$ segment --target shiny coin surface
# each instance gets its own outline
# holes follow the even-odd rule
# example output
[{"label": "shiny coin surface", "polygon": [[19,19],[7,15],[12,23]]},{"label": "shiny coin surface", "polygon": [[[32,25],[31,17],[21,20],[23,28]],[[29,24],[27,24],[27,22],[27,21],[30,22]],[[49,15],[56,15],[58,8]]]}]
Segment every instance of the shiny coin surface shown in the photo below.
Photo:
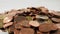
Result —
[{"label": "shiny coin surface", "polygon": [[41,15],[43,16],[39,15],[36,15],[36,18],[47,19],[48,19],[48,16]]},{"label": "shiny coin surface", "polygon": [[60,23],[60,19],[58,18],[52,18],[51,17],[52,21]]},{"label": "shiny coin surface", "polygon": [[29,23],[31,26],[38,27],[40,24],[36,21],[30,21]]},{"label": "shiny coin surface", "polygon": [[11,21],[13,18],[13,16],[7,16],[9,17],[5,17],[3,21],[3,23],[7,23]]}]

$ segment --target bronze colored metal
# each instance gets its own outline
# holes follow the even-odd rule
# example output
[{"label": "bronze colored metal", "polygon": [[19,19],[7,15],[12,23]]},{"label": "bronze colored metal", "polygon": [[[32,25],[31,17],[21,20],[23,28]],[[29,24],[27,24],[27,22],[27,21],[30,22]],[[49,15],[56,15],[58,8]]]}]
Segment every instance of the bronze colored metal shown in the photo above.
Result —
[{"label": "bronze colored metal", "polygon": [[30,28],[22,28],[20,32],[22,34],[34,34],[34,30]]},{"label": "bronze colored metal", "polygon": [[39,29],[39,31],[44,32],[48,32],[52,30],[57,30],[57,26],[56,28],[55,25],[52,23],[42,23],[44,24],[40,24]]}]

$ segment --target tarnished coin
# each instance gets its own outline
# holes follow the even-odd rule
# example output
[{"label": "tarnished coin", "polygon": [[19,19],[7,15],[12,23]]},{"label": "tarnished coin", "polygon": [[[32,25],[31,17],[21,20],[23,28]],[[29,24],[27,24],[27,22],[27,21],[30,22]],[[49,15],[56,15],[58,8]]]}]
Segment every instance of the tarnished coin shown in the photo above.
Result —
[{"label": "tarnished coin", "polygon": [[4,27],[3,26],[3,21],[5,17],[5,15],[0,15],[0,28]]}]

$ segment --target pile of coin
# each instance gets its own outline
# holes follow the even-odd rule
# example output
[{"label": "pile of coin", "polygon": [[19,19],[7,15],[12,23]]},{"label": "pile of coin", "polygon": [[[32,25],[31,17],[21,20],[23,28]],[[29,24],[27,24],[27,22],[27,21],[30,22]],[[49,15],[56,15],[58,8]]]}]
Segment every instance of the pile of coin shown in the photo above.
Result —
[{"label": "pile of coin", "polygon": [[4,18],[3,19],[2,16],[0,18],[2,18],[2,19],[3,20],[0,20],[1,24],[2,22],[3,24],[1,28],[2,30],[2,28],[7,31],[10,33],[8,34],[13,34],[11,33],[16,34],[59,34],[60,28],[59,29],[60,25],[59,27],[60,23],[60,12],[56,12],[54,11],[48,12],[51,11],[44,7],[27,7],[27,8],[15,10],[12,10],[4,14],[3,15]]}]

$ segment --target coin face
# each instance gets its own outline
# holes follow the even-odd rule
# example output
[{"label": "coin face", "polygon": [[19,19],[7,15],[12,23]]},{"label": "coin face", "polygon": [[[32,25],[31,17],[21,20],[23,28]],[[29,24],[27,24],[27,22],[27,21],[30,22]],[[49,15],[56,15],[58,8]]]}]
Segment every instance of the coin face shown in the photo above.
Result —
[{"label": "coin face", "polygon": [[52,18],[51,17],[52,21],[60,23],[60,19],[58,18]]},{"label": "coin face", "polygon": [[48,10],[49,11],[47,8],[43,7],[40,8],[43,13],[48,14]]},{"label": "coin face", "polygon": [[21,34],[34,34],[34,30],[30,28],[22,28],[20,31]]},{"label": "coin face", "polygon": [[53,13],[55,15],[60,16],[60,12],[53,11],[50,13]]},{"label": "coin face", "polygon": [[57,28],[60,28],[60,24],[56,24]]},{"label": "coin face", "polygon": [[13,23],[14,22],[11,22],[7,23],[4,25],[2,26],[5,28],[12,25]]},{"label": "coin face", "polygon": [[31,21],[30,20],[29,25],[36,27],[38,27],[40,24],[36,21]]},{"label": "coin face", "polygon": [[30,21],[25,18],[27,17],[22,16],[18,16],[13,20],[16,21],[16,26],[18,23],[18,26],[29,27],[30,27],[29,22]]},{"label": "coin face", "polygon": [[20,24],[24,27],[30,27],[29,22],[27,19],[26,21],[24,21]]},{"label": "coin face", "polygon": [[41,24],[40,23],[39,30],[42,32],[48,32],[52,29],[50,29],[50,25],[45,23]]},{"label": "coin face", "polygon": [[57,26],[56,28],[55,24],[51,23],[42,23],[44,24],[40,24],[39,29],[41,32],[48,32],[52,30],[57,30]]},{"label": "coin face", "polygon": [[3,23],[7,23],[11,21],[13,18],[13,16],[8,16],[4,18]]},{"label": "coin face", "polygon": [[23,27],[18,23],[14,25],[16,29],[21,29]]}]

